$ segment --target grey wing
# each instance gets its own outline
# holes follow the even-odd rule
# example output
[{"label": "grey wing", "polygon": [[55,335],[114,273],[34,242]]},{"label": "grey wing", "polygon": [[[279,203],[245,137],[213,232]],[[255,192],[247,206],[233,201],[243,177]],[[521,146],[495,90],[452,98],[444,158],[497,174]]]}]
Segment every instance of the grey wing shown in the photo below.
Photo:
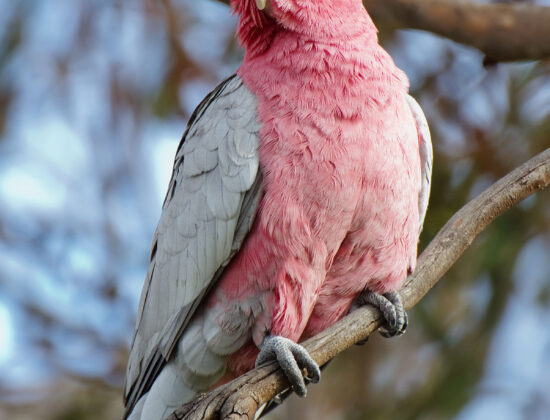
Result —
[{"label": "grey wing", "polygon": [[225,81],[206,97],[193,114],[176,154],[173,173],[158,226],[153,238],[151,260],[140,300],[136,328],[128,362],[124,396],[127,415],[131,412],[135,404],[148,390],[172,353],[195,310],[241,245],[252,224],[261,193],[261,173],[259,169],[257,105],[256,100],[236,75]]},{"label": "grey wing", "polygon": [[429,200],[432,173],[433,157],[433,151],[430,133],[426,118],[420,106],[416,100],[408,94],[407,96],[407,100],[416,122],[419,139],[419,148],[421,163],[421,189],[418,202],[419,209],[420,223],[419,232],[422,231]]}]

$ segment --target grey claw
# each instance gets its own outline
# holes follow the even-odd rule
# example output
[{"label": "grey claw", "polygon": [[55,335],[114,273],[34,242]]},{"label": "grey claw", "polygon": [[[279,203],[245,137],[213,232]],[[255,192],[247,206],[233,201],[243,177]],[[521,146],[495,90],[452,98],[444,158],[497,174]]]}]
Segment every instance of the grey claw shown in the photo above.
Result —
[{"label": "grey claw", "polygon": [[404,308],[401,296],[398,292],[394,291],[393,292],[389,292],[384,295],[394,306],[396,310],[397,317],[396,321],[396,332],[393,334],[399,336],[404,334],[408,325],[408,317],[406,312]]},{"label": "grey claw", "polygon": [[[286,338],[279,336],[266,336],[260,348],[260,353],[256,360],[256,367],[271,361],[276,360],[284,373],[296,394],[303,397],[307,394],[306,385],[306,381],[316,383],[320,381],[320,370],[317,364],[302,346]],[[304,378],[301,368],[306,368],[307,374]]]},{"label": "grey claw", "polygon": [[380,329],[381,336],[387,337],[400,336],[405,332],[408,325],[408,319],[406,311],[404,309],[401,297],[398,292],[389,292],[383,295],[381,295],[367,290],[361,294],[360,302],[370,304],[378,308],[382,313],[386,322],[385,327]]},{"label": "grey claw", "polygon": [[363,340],[361,340],[355,343],[355,345],[361,346],[365,345],[368,341],[369,336]]}]

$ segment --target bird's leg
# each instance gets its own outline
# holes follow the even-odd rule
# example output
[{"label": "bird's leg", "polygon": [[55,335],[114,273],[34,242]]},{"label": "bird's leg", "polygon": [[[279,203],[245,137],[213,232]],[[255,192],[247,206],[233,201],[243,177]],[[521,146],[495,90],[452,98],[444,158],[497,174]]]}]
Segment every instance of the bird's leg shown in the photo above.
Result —
[{"label": "bird's leg", "polygon": [[[306,396],[306,381],[316,383],[320,380],[320,370],[318,365],[311,357],[304,347],[288,339],[281,336],[271,335],[267,335],[260,347],[260,352],[256,360],[256,367],[275,360],[283,371],[296,394],[302,397]],[[303,377],[302,370],[304,367],[307,371],[307,376]]]},{"label": "bird's leg", "polygon": [[402,335],[406,330],[408,323],[407,313],[405,311],[401,297],[398,292],[394,291],[383,294],[377,294],[367,289],[358,296],[357,302],[359,305],[370,304],[376,307],[382,312],[386,325],[380,329],[380,333],[385,337],[390,337]]}]

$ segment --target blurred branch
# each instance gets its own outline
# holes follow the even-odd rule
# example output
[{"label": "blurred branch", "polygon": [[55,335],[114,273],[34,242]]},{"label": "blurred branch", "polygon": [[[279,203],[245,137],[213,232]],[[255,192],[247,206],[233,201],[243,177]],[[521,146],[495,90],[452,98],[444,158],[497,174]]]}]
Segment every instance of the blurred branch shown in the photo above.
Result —
[{"label": "blurred branch", "polygon": [[447,0],[366,0],[364,2],[374,20],[389,18],[396,21],[401,28],[419,29],[443,36],[460,43],[475,47],[485,54],[486,61],[493,62],[550,58],[550,8],[531,4],[476,3],[469,1]]},{"label": "blurred branch", "polygon": [[[419,258],[416,270],[408,279],[401,292],[406,309],[413,307],[438,281],[449,269],[480,232],[495,218],[531,194],[550,185],[550,148],[549,148],[508,174],[462,208],[447,222]],[[197,397],[173,413],[167,420],[230,419],[246,418],[251,419],[260,407],[288,387],[288,383],[274,363],[266,366],[250,371],[229,383]],[[304,342],[304,346],[319,365],[323,365],[339,353],[350,347],[355,343],[366,338],[381,325],[382,319],[377,310],[369,305],[356,310],[326,330]]]},{"label": "blurred branch", "polygon": [[[447,0],[364,0],[365,5],[375,22],[390,20],[399,28],[424,30],[476,48],[485,54],[487,62],[523,60],[536,60],[550,57],[550,7],[539,6],[530,4],[475,3],[471,1]],[[230,0],[218,0],[228,5]]]}]

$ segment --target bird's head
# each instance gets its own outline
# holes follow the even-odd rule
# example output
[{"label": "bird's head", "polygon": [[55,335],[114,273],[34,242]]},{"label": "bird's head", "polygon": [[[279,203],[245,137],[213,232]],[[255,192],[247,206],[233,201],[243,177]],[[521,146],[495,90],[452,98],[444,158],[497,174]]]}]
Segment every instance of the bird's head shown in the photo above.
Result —
[{"label": "bird's head", "polygon": [[280,31],[290,31],[316,39],[335,39],[339,37],[349,37],[359,32],[370,31],[375,34],[376,30],[364,8],[361,0],[231,0],[231,4],[236,13],[240,16],[238,32],[239,38],[246,48],[247,52],[255,54],[265,49],[269,44],[274,34]]}]

